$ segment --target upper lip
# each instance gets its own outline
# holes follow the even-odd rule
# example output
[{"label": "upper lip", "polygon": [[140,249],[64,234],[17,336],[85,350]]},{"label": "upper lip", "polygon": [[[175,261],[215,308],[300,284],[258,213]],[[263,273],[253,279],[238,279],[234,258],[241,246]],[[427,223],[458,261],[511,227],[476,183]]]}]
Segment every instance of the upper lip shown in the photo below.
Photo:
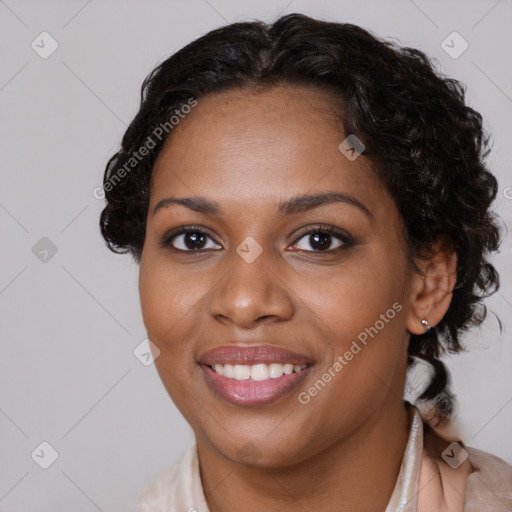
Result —
[{"label": "upper lip", "polygon": [[296,365],[309,365],[313,363],[311,358],[299,353],[277,346],[269,344],[247,345],[241,345],[234,341],[233,344],[216,347],[203,353],[198,360],[199,364],[211,366],[215,364],[236,364],[243,365],[264,364],[279,363],[284,364],[288,363]]}]

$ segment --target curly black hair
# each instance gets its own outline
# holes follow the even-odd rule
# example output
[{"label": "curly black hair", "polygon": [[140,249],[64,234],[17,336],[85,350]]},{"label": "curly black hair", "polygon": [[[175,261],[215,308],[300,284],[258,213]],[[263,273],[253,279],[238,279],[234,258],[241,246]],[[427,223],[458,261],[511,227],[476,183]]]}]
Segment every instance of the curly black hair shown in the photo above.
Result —
[{"label": "curly black hair", "polygon": [[481,115],[465,103],[465,85],[440,73],[422,51],[385,40],[354,24],[322,21],[299,14],[289,14],[268,25],[260,21],[235,23],[213,30],[187,45],[158,65],[144,80],[141,90],[140,109],[123,136],[121,147],[108,161],[104,175],[105,207],[100,216],[101,233],[110,249],[118,253],[130,253],[139,264],[144,243],[152,169],[159,152],[172,130],[171,116],[186,112],[197,99],[209,93],[238,89],[253,90],[281,85],[299,85],[321,88],[338,100],[336,112],[346,134],[355,134],[366,146],[363,154],[391,194],[403,220],[409,256],[428,253],[439,241],[457,253],[457,279],[450,307],[442,320],[436,327],[421,335],[411,335],[408,351],[409,369],[419,358],[433,367],[433,378],[418,399],[432,405],[439,419],[445,418],[453,412],[454,398],[450,390],[449,373],[441,358],[443,354],[461,351],[460,334],[471,326],[479,325],[487,315],[482,299],[499,289],[499,275],[487,258],[490,252],[499,249],[500,235],[495,214],[489,209],[498,191],[497,181],[484,162],[489,152],[489,136],[484,129]]}]

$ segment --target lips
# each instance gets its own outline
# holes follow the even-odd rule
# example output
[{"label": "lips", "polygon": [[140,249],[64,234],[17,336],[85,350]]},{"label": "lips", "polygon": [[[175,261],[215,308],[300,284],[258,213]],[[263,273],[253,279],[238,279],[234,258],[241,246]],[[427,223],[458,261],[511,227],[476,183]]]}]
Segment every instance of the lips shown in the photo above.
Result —
[{"label": "lips", "polygon": [[[241,406],[260,406],[269,404],[292,392],[305,378],[310,371],[313,364],[312,359],[302,354],[272,345],[254,345],[250,346],[230,345],[215,348],[202,354],[198,361],[205,377],[206,382],[215,393],[230,403]],[[261,368],[265,366],[272,368],[295,368],[290,372],[285,372],[270,373],[267,377],[258,375],[257,380],[251,378],[251,372],[247,373],[248,368]],[[229,368],[235,371],[229,372],[222,371]]]}]

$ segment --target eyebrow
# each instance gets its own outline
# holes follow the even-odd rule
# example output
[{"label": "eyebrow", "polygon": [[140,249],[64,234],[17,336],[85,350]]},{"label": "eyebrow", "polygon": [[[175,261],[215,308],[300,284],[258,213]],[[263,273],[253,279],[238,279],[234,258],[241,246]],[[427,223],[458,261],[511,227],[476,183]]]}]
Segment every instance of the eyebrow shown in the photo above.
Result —
[{"label": "eyebrow", "polygon": [[[325,205],[340,202],[356,207],[365,213],[368,217],[373,217],[368,208],[361,201],[348,194],[339,192],[329,191],[316,194],[307,194],[295,196],[280,203],[278,207],[278,212],[283,215],[291,215],[304,212]],[[153,211],[154,216],[160,209],[174,204],[181,205],[202,214],[218,216],[222,213],[219,203],[200,196],[195,197],[186,197],[182,198],[168,197],[163,199],[158,202]]]}]

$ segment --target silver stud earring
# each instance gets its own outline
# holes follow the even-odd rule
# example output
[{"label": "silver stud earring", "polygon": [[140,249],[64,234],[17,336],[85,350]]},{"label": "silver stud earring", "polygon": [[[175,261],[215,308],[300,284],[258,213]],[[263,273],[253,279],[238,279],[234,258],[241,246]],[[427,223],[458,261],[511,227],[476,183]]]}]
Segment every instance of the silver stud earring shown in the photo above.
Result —
[{"label": "silver stud earring", "polygon": [[423,319],[422,321],[421,319],[421,324],[425,327],[427,332],[432,328],[429,322],[425,319]]}]

